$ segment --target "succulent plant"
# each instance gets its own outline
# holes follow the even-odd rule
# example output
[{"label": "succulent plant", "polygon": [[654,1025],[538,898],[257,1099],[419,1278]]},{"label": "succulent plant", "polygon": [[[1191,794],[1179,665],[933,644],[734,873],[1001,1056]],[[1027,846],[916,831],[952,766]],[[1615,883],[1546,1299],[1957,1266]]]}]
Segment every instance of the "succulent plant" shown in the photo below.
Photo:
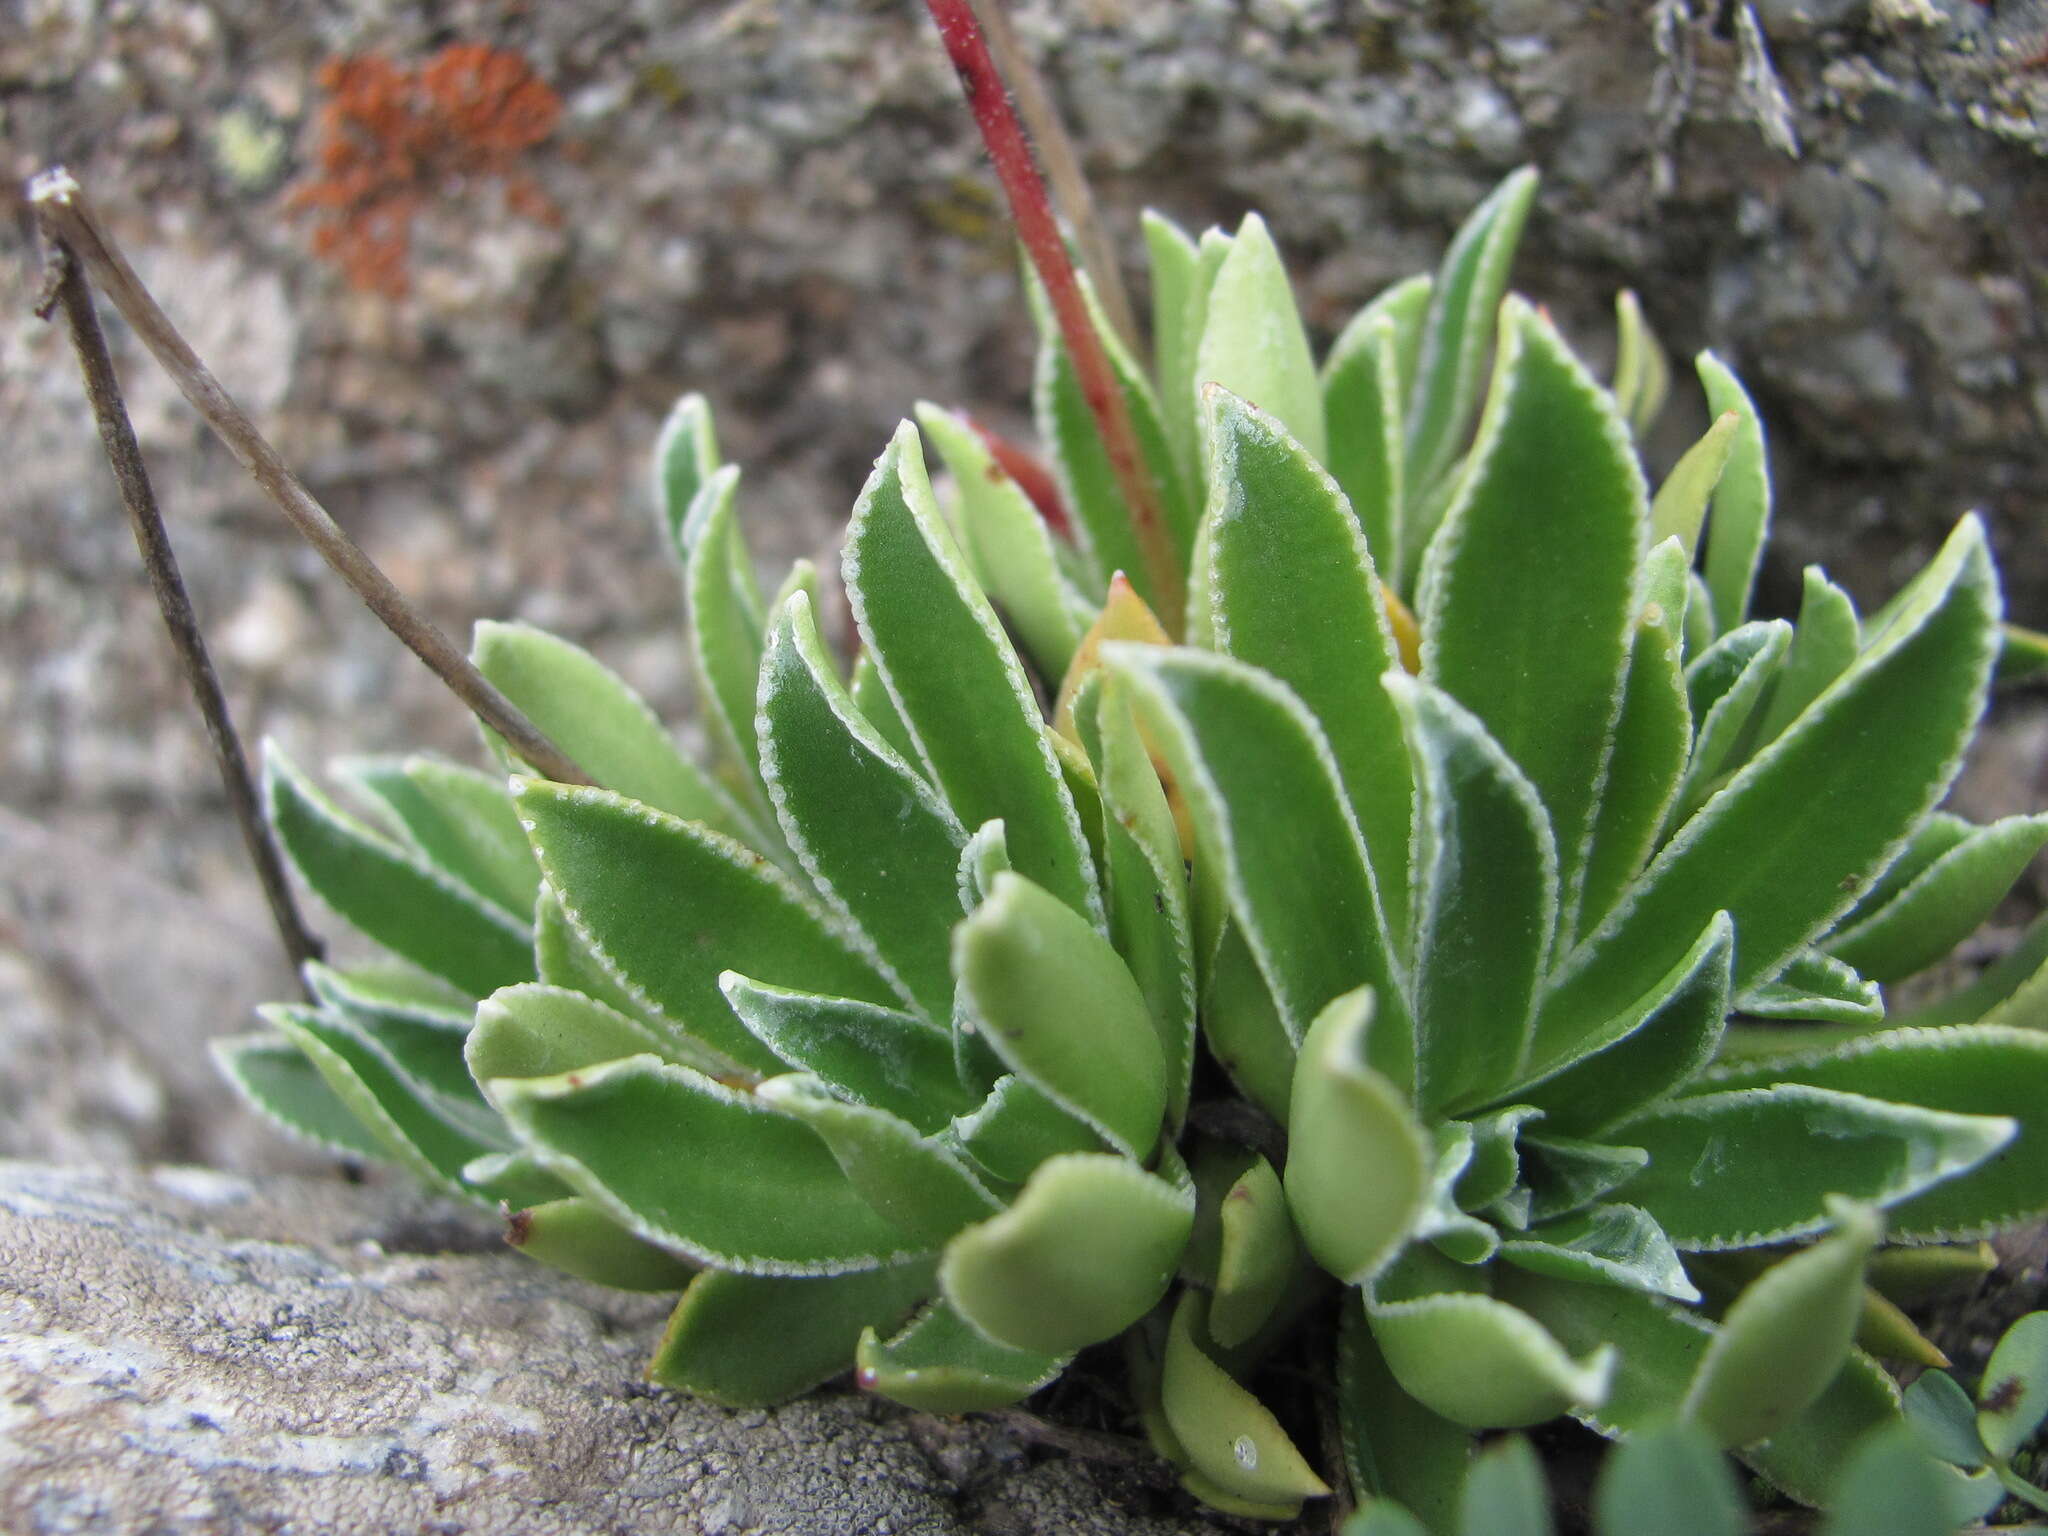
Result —
[{"label": "succulent plant", "polygon": [[[1876,614],[1810,569],[1796,623],[1749,614],[1771,496],[1761,422],[1730,368],[1699,358],[1714,425],[1650,494],[1635,439],[1661,410],[1669,367],[1626,295],[1614,379],[1604,386],[1506,276],[1536,184],[1517,172],[1469,219],[1442,265],[1367,304],[1317,368],[1276,248],[1259,218],[1199,238],[1149,219],[1155,356],[1149,369],[1098,325],[1159,517],[1135,517],[1062,332],[1046,317],[1035,405],[1058,490],[1019,477],[1019,451],[932,405],[891,439],[853,510],[841,566],[859,648],[840,657],[817,619],[825,577],[801,563],[771,599],[758,584],[704,401],[684,399],[657,445],[653,488],[689,599],[688,638],[715,767],[701,767],[594,656],[524,625],[481,625],[476,664],[602,787],[500,777],[421,758],[339,766],[375,826],[346,814],[276,752],[267,766],[272,823],[308,884],[399,964],[309,973],[316,1004],[267,1009],[269,1031],[223,1047],[227,1072],[273,1119],[329,1145],[398,1161],[435,1186],[508,1209],[522,1251],[597,1281],[682,1294],[651,1377],[737,1405],[783,1399],[854,1367],[869,1390],[946,1414],[1021,1401],[1090,1345],[1122,1338],[1138,1416],[1196,1495],[1233,1512],[1284,1519],[1329,1485],[1250,1384],[1277,1350],[1306,1348],[1337,1401],[1352,1486],[1451,1530],[1475,1432],[1571,1415],[1618,1437],[1682,1419],[1798,1499],[1820,1500],[1865,1433],[1898,1423],[1899,1391],[1864,1349],[1938,1359],[1883,1292],[1978,1264],[1969,1240],[2048,1206],[2048,1036],[2035,1032],[2048,936],[1960,995],[1887,1019],[1881,988],[1931,964],[1980,923],[2048,837],[2048,816],[1975,827],[1937,808],[1982,711],[2000,640],[1996,575],[1974,518]],[[926,470],[927,443],[953,483],[943,507]]]},{"label": "succulent plant", "polygon": [[[1693,1424],[1665,1424],[1643,1432],[1608,1454],[1592,1490],[1587,1528],[1594,1536],[1633,1536],[1644,1531],[1664,1536],[1742,1536],[1756,1528],[1748,1504],[1710,1435]],[[1949,1536],[1985,1511],[1981,1491],[1939,1464],[1904,1426],[1894,1425],[1873,1433],[1855,1452],[1836,1480],[1820,1536],[1861,1536],[1882,1530],[1900,1536]],[[1459,1536],[1551,1536],[1557,1529],[1542,1467],[1526,1440],[1515,1434],[1493,1443],[1472,1461],[1457,1492],[1455,1524],[1442,1528]],[[1397,1504],[1382,1499],[1345,1521],[1340,1536],[1428,1536],[1427,1529]]]},{"label": "succulent plant", "polygon": [[2022,1474],[2021,1467],[2038,1477],[2030,1450],[2048,1413],[2048,1313],[2032,1312],[2015,1321],[1991,1351],[1976,1394],[1969,1393],[1945,1370],[1928,1370],[1916,1378],[1905,1394],[1904,1411],[1922,1449],[1950,1470],[1953,1506],[1974,1517],[1987,1517],[2008,1495],[2035,1513],[2048,1514],[2048,1492]]}]

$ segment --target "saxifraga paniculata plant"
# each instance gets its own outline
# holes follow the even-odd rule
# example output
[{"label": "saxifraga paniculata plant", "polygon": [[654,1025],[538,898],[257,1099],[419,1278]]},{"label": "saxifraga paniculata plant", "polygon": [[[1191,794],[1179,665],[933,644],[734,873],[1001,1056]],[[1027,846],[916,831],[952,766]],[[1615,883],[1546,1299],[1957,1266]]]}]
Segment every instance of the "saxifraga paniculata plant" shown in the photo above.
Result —
[{"label": "saxifraga paniculata plant", "polygon": [[[1100,327],[1159,500],[1184,605],[1148,571],[1060,332],[1046,324],[1035,406],[1065,515],[1053,525],[965,417],[927,405],[891,439],[853,510],[841,566],[860,642],[841,657],[816,623],[820,573],[801,563],[771,598],[759,587],[703,400],[684,399],[659,440],[653,482],[688,597],[688,639],[716,764],[695,763],[598,659],[526,625],[481,625],[476,663],[603,787],[574,787],[414,758],[337,768],[376,825],[348,816],[275,752],[266,770],[272,823],[308,885],[399,964],[309,973],[317,1006],[279,1005],[220,1057],[246,1095],[283,1126],[514,1214],[511,1237],[530,1256],[611,1285],[683,1292],[650,1377],[729,1404],[770,1404],[854,1368],[868,1390],[942,1414],[1018,1403],[1090,1346],[1121,1339],[1137,1417],[1195,1494],[1221,1510],[1285,1520],[1329,1485],[1250,1385],[1280,1351],[1304,1352],[1338,1404],[1346,1475],[1360,1498],[1449,1532],[1477,1432],[1573,1416],[1613,1437],[1686,1423],[1796,1500],[1821,1502],[1865,1436],[1900,1421],[1900,1394],[1876,1357],[1939,1360],[1891,1300],[1980,1269],[1980,1236],[2048,1207],[2048,1034],[2036,1032],[2048,929],[1968,991],[1890,1018],[1880,989],[1940,959],[1990,912],[2048,836],[2048,816],[1975,826],[1937,809],[1981,713],[2000,646],[1998,586],[1980,523],[1966,517],[1926,569],[1870,616],[1814,568],[1795,623],[1749,616],[1771,497],[1762,425],[1734,373],[1710,354],[1697,367],[1715,422],[1651,495],[1634,441],[1665,397],[1665,361],[1625,296],[1616,377],[1605,386],[1505,278],[1536,184],[1512,175],[1460,231],[1443,265],[1374,299],[1316,368],[1277,251],[1258,217],[1196,239],[1151,218],[1153,367]],[[952,479],[944,505],[926,475],[929,447]]]}]

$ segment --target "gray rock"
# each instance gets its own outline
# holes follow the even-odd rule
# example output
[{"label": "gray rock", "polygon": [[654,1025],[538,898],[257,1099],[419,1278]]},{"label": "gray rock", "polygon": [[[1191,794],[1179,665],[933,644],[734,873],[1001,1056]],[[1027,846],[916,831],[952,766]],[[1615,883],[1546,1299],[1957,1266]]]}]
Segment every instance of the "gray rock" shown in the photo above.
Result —
[{"label": "gray rock", "polygon": [[384,1531],[550,1536],[669,1532],[761,1536],[1011,1536],[1054,1531],[1082,1536],[1167,1536],[1208,1527],[1141,1508],[1173,1505],[1069,1459],[1037,1457],[994,1421],[943,1422],[830,1391],[775,1411],[733,1413],[643,1386],[640,1365],[658,1335],[664,1304],[570,1282],[504,1251],[476,1215],[405,1192],[281,1177],[256,1182],[187,1167],[118,1175],[0,1162],[0,1528],[22,1535]]}]

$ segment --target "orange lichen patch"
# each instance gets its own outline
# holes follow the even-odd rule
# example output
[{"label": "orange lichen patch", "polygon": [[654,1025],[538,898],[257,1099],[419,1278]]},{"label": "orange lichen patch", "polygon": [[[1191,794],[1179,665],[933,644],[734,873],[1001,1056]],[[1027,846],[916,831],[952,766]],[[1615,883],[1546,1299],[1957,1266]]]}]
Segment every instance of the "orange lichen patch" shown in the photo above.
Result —
[{"label": "orange lichen patch", "polygon": [[332,59],[322,66],[317,81],[331,99],[321,108],[315,174],[292,191],[288,206],[319,218],[311,239],[315,253],[341,267],[352,286],[397,297],[405,294],[412,219],[426,198],[447,184],[493,178],[502,181],[508,206],[524,216],[552,224],[560,214],[516,162],[551,134],[559,122],[563,103],[519,55],[478,44],[451,44],[415,69],[376,55]]}]

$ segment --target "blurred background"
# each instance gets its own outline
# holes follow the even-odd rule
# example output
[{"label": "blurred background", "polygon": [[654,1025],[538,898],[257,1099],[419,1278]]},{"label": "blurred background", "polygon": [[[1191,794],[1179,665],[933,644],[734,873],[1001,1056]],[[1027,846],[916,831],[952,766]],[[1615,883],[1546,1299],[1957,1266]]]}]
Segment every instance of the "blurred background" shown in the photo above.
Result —
[{"label": "blurred background", "polygon": [[[922,8],[909,0],[678,0],[556,5],[408,0],[8,0],[0,9],[0,167],[14,184],[57,161],[76,172],[175,321],[337,517],[451,634],[486,616],[528,618],[592,646],[677,722],[690,708],[674,578],[655,540],[644,465],[661,416],[684,388],[711,396],[727,456],[747,466],[741,512],[771,583],[796,554],[824,555],[888,430],[924,397],[1026,432],[1033,345],[995,182]],[[1433,264],[1457,221],[1514,165],[1536,162],[1546,179],[1514,277],[1594,357],[1611,353],[1613,290],[1633,285],[1678,366],[1663,462],[1704,425],[1685,359],[1709,344],[1740,369],[1766,412],[1781,498],[1765,606],[1794,601],[1800,565],[1819,559],[1868,606],[1895,587],[1967,507],[1987,513],[2016,618],[2048,622],[2048,4],[2041,0],[1442,0],[1019,0],[1013,19],[1076,136],[1108,225],[1136,279],[1144,205],[1198,228],[1260,207],[1288,255],[1320,346],[1384,283]],[[30,316],[39,260],[18,202],[0,240],[0,1154],[103,1163],[185,1158],[247,1168],[312,1164],[229,1100],[200,1045],[289,987],[146,587],[60,331]],[[322,570],[109,315],[138,431],[245,738],[276,737],[302,760],[423,746],[475,758],[467,718]],[[2039,807],[2043,726],[2023,710],[2008,717],[1969,790],[1983,810]]]}]

